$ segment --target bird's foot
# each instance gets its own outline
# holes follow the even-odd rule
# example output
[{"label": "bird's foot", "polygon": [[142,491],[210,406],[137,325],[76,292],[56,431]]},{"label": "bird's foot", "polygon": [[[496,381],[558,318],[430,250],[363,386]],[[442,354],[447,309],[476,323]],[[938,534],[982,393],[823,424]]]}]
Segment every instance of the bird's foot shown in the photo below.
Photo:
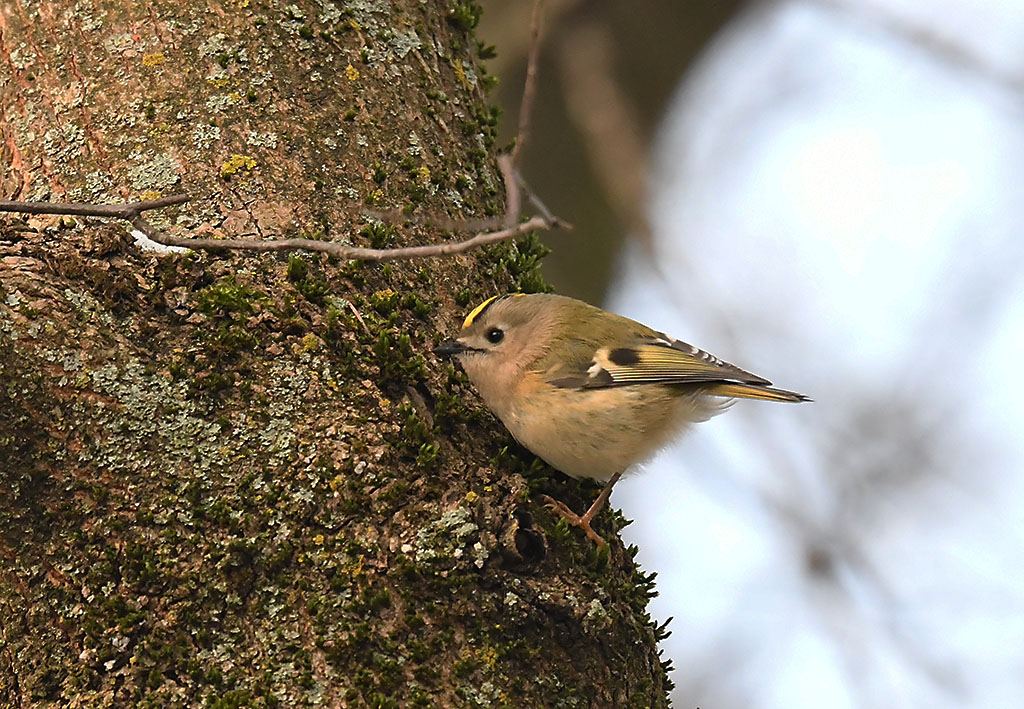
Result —
[{"label": "bird's foot", "polygon": [[597,514],[606,504],[612,489],[622,473],[617,471],[605,485],[598,497],[583,516],[577,515],[565,504],[546,495],[541,496],[542,502],[556,514],[562,517],[569,524],[579,528],[585,532],[586,536],[600,548],[606,547],[607,543],[591,528],[591,522]]},{"label": "bird's foot", "polygon": [[562,518],[570,525],[583,530],[587,537],[596,544],[599,548],[606,547],[607,543],[593,530],[590,523],[598,511],[596,503],[582,516],[576,514],[565,504],[546,495],[542,495],[541,500],[551,511]]}]

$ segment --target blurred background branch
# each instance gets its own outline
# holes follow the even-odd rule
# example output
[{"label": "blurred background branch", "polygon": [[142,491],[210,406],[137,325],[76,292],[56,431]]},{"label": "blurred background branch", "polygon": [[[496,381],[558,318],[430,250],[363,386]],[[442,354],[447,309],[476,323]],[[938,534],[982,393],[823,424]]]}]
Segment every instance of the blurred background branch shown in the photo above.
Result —
[{"label": "blurred background branch", "polygon": [[[659,617],[676,616],[667,645],[676,662],[677,706],[1016,707],[1024,697],[1024,681],[1015,670],[1024,657],[1024,531],[1015,512],[1024,501],[1024,450],[1017,411],[1024,392],[1012,364],[1024,358],[1024,244],[1016,235],[1021,216],[1017,191],[1024,154],[1017,106],[1024,80],[1019,44],[1024,7],[996,1],[930,3],[923,0],[767,0],[763,2],[616,2],[548,0],[531,139],[520,160],[523,173],[577,229],[546,261],[546,275],[561,292],[604,304],[723,354],[815,397],[814,407],[785,416],[751,407],[705,425],[615,491],[646,565],[660,573]],[[481,35],[498,46],[499,97],[507,113],[514,114],[528,47],[528,3],[488,1]]]}]

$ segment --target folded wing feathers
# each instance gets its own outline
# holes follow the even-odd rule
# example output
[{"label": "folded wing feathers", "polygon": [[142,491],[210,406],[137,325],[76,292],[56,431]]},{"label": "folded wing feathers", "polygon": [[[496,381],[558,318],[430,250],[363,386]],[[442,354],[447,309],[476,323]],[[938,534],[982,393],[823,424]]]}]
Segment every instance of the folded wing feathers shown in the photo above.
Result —
[{"label": "folded wing feathers", "polygon": [[[641,338],[633,345],[616,349],[604,348],[597,350],[583,381],[577,380],[573,384],[587,388],[593,388],[646,383],[694,383],[731,381],[754,385],[770,385],[769,381],[721,360],[702,350],[659,333],[657,337]],[[571,382],[567,378],[555,385],[567,385]]]}]

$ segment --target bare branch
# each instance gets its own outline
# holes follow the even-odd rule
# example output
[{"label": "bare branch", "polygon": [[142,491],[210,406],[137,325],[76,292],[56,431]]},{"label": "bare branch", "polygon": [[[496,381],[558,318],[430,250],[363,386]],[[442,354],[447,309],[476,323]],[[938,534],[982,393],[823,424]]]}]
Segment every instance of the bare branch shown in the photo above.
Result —
[{"label": "bare branch", "polygon": [[525,181],[521,174],[517,170],[515,174],[515,178],[520,189],[525,193],[528,200],[541,215],[551,223],[552,227],[571,229],[572,225],[553,214],[542,200],[536,195]]},{"label": "bare branch", "polygon": [[533,7],[531,19],[530,38],[527,66],[519,114],[516,140],[511,155],[511,163],[514,167],[518,162],[519,155],[528,138],[532,107],[536,89],[536,81],[540,41],[540,36],[543,13],[543,0],[535,0]]},{"label": "bare branch", "polygon": [[188,202],[191,198],[186,194],[178,194],[153,200],[111,205],[80,203],[23,202],[0,200],[0,212],[16,212],[30,214],[43,214],[116,218],[130,220],[145,211],[153,210]]},{"label": "bare branch", "polygon": [[614,77],[613,39],[609,32],[593,23],[583,23],[573,28],[560,45],[560,64],[568,114],[579,130],[609,204],[626,227],[646,244],[649,240],[650,226],[646,217],[648,160],[645,140],[634,105]]},{"label": "bare branch", "polygon": [[450,231],[473,232],[484,231],[494,229],[503,225],[505,216],[482,219],[455,219],[448,217],[426,215],[406,214],[401,210],[395,209],[384,211],[365,209],[362,214],[388,224],[402,223],[433,227]]},{"label": "bare branch", "polygon": [[520,185],[515,172],[513,155],[503,154],[498,156],[497,160],[502,176],[506,191],[506,209],[503,225],[506,229],[516,222],[521,211],[521,198]]},{"label": "bare branch", "polygon": [[513,227],[491,232],[481,232],[466,240],[436,244],[388,249],[379,249],[356,247],[336,242],[297,238],[273,240],[241,239],[182,238],[166,234],[144,220],[140,215],[131,220],[132,225],[144,233],[152,240],[163,245],[176,246],[213,251],[222,250],[261,251],[288,251],[301,250],[325,253],[347,259],[366,261],[382,261],[444,256],[465,252],[489,244],[513,238],[537,229],[548,229],[552,227],[544,217],[536,216]]},{"label": "bare branch", "polygon": [[[524,222],[495,231],[484,231],[462,241],[388,249],[361,248],[335,242],[298,238],[272,240],[238,239],[185,238],[170,235],[156,227],[142,216],[142,212],[187,202],[190,196],[181,194],[155,200],[113,205],[0,201],[0,212],[11,212],[100,217],[124,219],[156,244],[206,250],[283,251],[301,250],[325,253],[347,259],[367,261],[384,261],[443,256],[465,252],[489,244],[513,238],[534,230],[544,230],[566,226],[561,221],[541,216],[535,216]],[[514,202],[518,205],[518,186],[512,189],[517,193]],[[514,178],[510,183],[516,185]]]}]

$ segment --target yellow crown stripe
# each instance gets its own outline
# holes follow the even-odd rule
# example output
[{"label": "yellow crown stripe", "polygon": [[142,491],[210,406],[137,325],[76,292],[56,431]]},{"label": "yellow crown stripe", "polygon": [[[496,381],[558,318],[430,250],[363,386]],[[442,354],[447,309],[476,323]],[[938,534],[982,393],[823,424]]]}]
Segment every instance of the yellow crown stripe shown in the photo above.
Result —
[{"label": "yellow crown stripe", "polygon": [[478,316],[495,300],[500,296],[492,296],[474,308],[466,317],[463,323],[463,328],[469,327]]}]

